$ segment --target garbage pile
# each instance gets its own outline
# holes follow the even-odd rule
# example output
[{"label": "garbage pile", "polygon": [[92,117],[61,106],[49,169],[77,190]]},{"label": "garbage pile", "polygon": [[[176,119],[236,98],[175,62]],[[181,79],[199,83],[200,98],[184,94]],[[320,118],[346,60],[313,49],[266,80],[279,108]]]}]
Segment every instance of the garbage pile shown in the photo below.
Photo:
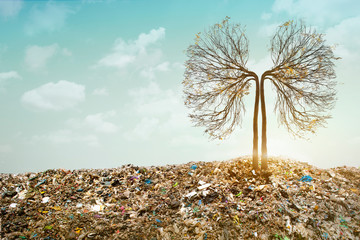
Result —
[{"label": "garbage pile", "polygon": [[360,239],[360,170],[354,167],[339,167],[325,170],[304,163],[276,158],[269,158],[270,174],[261,175],[251,169],[251,158],[245,157],[227,161],[211,162],[192,162],[187,164],[150,167],[140,167],[128,165],[113,169],[51,170],[37,173],[15,174],[0,174],[0,224],[0,239],[41,239],[45,240],[86,239],[147,239],[151,240],[190,239],[204,240],[219,239]]}]

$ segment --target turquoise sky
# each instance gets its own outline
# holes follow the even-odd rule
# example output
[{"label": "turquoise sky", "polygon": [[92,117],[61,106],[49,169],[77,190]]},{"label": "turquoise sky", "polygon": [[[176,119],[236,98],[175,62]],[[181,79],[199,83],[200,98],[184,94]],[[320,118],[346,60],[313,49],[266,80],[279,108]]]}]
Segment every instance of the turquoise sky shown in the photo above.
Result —
[{"label": "turquoise sky", "polygon": [[338,101],[326,128],[321,129],[314,135],[308,135],[309,140],[293,139],[284,128],[278,126],[277,117],[273,112],[274,96],[270,84],[266,85],[268,121],[268,155],[282,155],[322,167],[345,165],[359,166],[360,144],[360,130],[358,121],[360,117],[359,96],[360,83],[357,70],[360,60],[360,2],[356,0],[337,1],[333,0],[312,1],[308,0],[243,1],[222,0],[172,1],[118,0],[48,1],[0,0],[0,172],[19,172],[38,171],[54,168],[76,169],[81,168],[108,168],[130,163],[145,166],[182,163],[193,161],[223,160],[252,153],[252,122],[253,94],[248,96],[246,102],[247,110],[243,124],[228,139],[221,141],[209,141],[202,128],[193,127],[187,115],[182,96],[183,64],[186,59],[184,51],[194,40],[195,34],[229,16],[232,22],[246,25],[246,31],[250,44],[250,55],[248,67],[260,74],[272,66],[268,51],[272,34],[277,26],[290,19],[302,19],[323,33],[329,44],[337,44],[336,54],[343,58],[336,63],[338,87]]}]

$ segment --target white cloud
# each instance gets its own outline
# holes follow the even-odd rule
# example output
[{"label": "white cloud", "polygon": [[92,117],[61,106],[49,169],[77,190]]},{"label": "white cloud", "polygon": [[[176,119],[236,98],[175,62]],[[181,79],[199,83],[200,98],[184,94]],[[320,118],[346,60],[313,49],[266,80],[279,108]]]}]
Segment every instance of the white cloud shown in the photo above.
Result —
[{"label": "white cloud", "polygon": [[70,130],[66,129],[62,129],[50,133],[45,135],[37,135],[32,137],[31,142],[35,143],[41,141],[50,142],[54,144],[85,144],[91,146],[98,146],[99,144],[98,138],[94,135],[90,134],[85,135],[79,134]]},{"label": "white cloud", "polygon": [[5,90],[5,86],[8,80],[15,79],[21,79],[22,77],[15,71],[11,71],[7,72],[4,72],[0,73],[0,91],[4,91]]},{"label": "white cloud", "polygon": [[161,92],[160,88],[158,84],[154,82],[150,82],[148,86],[139,88],[137,89],[130,89],[128,92],[129,95],[139,102],[144,102],[149,96],[156,95],[160,94]]},{"label": "white cloud", "polygon": [[66,128],[61,129],[45,134],[40,135],[36,135],[32,137],[30,142],[34,143],[43,142],[49,142],[56,145],[65,144],[78,144],[92,146],[100,146],[100,142],[97,133],[114,133],[118,131],[118,126],[108,121],[108,119],[112,118],[117,114],[114,110],[106,112],[88,115],[82,119],[70,119],[65,122]]},{"label": "white cloud", "polygon": [[54,1],[48,1],[44,6],[40,8],[39,5],[35,5],[31,10],[29,19],[25,26],[25,33],[28,35],[34,35],[43,32],[53,32],[63,27],[67,18],[73,11],[68,8],[67,6],[63,5],[55,4]]},{"label": "white cloud", "polygon": [[8,49],[8,46],[6,44],[0,43],[0,56],[1,58],[1,54],[5,53]]},{"label": "white cloud", "polygon": [[179,105],[181,101],[175,93],[171,89],[165,90],[161,90],[158,84],[154,82],[150,82],[148,86],[136,89],[129,90],[128,94],[134,99],[136,112],[140,115],[145,116],[157,116],[168,115],[174,112],[174,107]]},{"label": "white cloud", "polygon": [[162,63],[157,65],[153,67],[149,67],[145,69],[144,69],[139,73],[143,76],[149,79],[154,79],[157,72],[165,72],[170,70],[169,65],[170,65],[169,62],[164,62]]},{"label": "white cloud", "polygon": [[289,12],[294,11],[293,9],[294,1],[292,0],[275,0],[274,5],[273,3],[272,9],[274,12],[278,12],[285,11],[291,13]]},{"label": "white cloud", "polygon": [[[360,9],[360,1],[346,0],[341,1],[337,0],[319,0],[315,1],[311,0],[275,0],[271,10],[276,13],[285,12],[293,17],[297,17],[302,18],[308,22],[312,24],[323,24],[334,23],[345,17],[343,14],[347,14],[347,16],[358,14],[358,9]],[[346,5],[346,11],[339,11],[339,9],[343,9]]]},{"label": "white cloud", "polygon": [[110,112],[94,114],[95,115],[89,115],[85,118],[85,122],[86,124],[94,129],[98,132],[109,133],[113,133],[117,132],[118,128],[116,125],[110,122],[109,122],[105,120],[116,115],[116,112],[114,111],[110,111]]},{"label": "white cloud", "polygon": [[4,81],[11,79],[21,79],[21,76],[15,71],[12,71],[8,72],[4,72],[0,73],[0,84],[3,80]]},{"label": "white cloud", "polygon": [[352,145],[359,146],[360,144],[360,136],[355,136],[357,137],[352,137],[352,138],[348,140],[348,143]]},{"label": "white cloud", "polygon": [[148,140],[151,136],[156,130],[159,124],[159,119],[153,117],[147,118],[149,117],[144,117],[146,118],[142,118],[141,120],[136,126],[131,133],[127,133],[130,135],[126,135],[127,138],[133,140],[138,140],[136,139],[144,140]]},{"label": "white cloud", "polygon": [[280,26],[280,23],[270,23],[272,24],[268,24],[261,26],[258,32],[259,36],[264,37],[269,37],[273,36],[273,35],[275,32],[278,26]]},{"label": "white cloud", "polygon": [[109,94],[107,88],[96,88],[98,89],[93,89],[95,90],[91,93],[94,95],[103,96],[108,96]]},{"label": "white cloud", "polygon": [[350,50],[353,51],[359,51],[360,49],[360,43],[357,37],[353,37],[356,36],[360,36],[360,15],[355,17],[345,19],[338,24],[333,27],[329,28],[326,33],[326,39],[327,39],[333,44],[337,44],[340,46],[344,46]]},{"label": "white cloud", "polygon": [[133,111],[140,119],[132,130],[124,134],[128,139],[132,140],[136,139],[147,140],[152,136],[166,136],[172,139],[175,132],[180,132],[185,128],[190,126],[189,119],[188,121],[185,108],[182,102],[181,95],[176,93],[172,89],[162,90],[156,82],[150,82],[147,86],[136,89],[129,90],[128,94],[130,95],[133,100],[133,104],[129,107],[129,111]]},{"label": "white cloud", "polygon": [[115,67],[119,67],[120,68],[125,67],[129,64],[135,61],[136,57],[135,55],[130,55],[122,54],[118,52],[115,52],[103,58],[99,61],[99,65]]},{"label": "white cloud", "polygon": [[73,128],[78,129],[83,128],[90,129],[96,132],[103,133],[114,133],[118,131],[118,126],[113,123],[109,122],[108,119],[112,118],[116,115],[116,111],[112,110],[107,112],[94,114],[86,116],[84,119],[71,119],[66,122],[67,124]]},{"label": "white cloud", "polygon": [[148,65],[154,63],[161,53],[161,51],[157,49],[154,50],[149,53],[148,47],[153,44],[154,44],[165,37],[165,29],[161,27],[157,29],[153,29],[147,34],[145,33],[141,33],[136,40],[129,41],[127,42],[120,38],[116,40],[113,48],[112,52],[107,55],[98,61],[98,66],[104,66],[122,68],[126,67],[135,62],[142,63]]},{"label": "white cloud", "polygon": [[21,0],[1,0],[0,3],[0,15],[6,19],[10,17],[14,17],[17,16],[21,9],[23,4],[23,1]]},{"label": "white cloud", "polygon": [[272,16],[272,14],[270,13],[264,13],[261,15],[261,19],[264,20],[269,20]]},{"label": "white cloud", "polygon": [[165,36],[165,28],[159,27],[161,28],[156,29],[152,29],[149,34],[143,33],[141,33],[138,38],[135,42],[135,46],[141,51],[145,51],[147,46],[151,44],[155,43],[159,40],[164,38]]},{"label": "white cloud", "polygon": [[49,60],[50,59],[55,55],[59,48],[58,44],[51,44],[53,45],[43,46],[39,46],[35,45],[27,47],[25,55],[25,62],[28,66],[29,67],[34,70],[44,68]]},{"label": "white cloud", "polygon": [[61,52],[63,54],[61,55],[68,56],[72,56],[72,52],[68,49],[67,48],[63,48]]},{"label": "white cloud", "polygon": [[345,81],[350,83],[353,78],[354,83],[358,83],[352,76],[356,75],[356,68],[353,67],[353,64],[360,61],[360,44],[357,37],[354,36],[360,36],[360,28],[359,30],[360,22],[360,16],[356,16],[358,17],[349,18],[342,21],[338,24],[332,27],[327,30],[325,38],[328,40],[329,44],[336,45],[335,51],[334,51],[337,56],[343,58],[336,62],[339,70],[338,76],[348,80]]},{"label": "white cloud", "polygon": [[33,45],[27,47],[25,53],[25,62],[28,67],[33,70],[38,70],[46,67],[47,64],[51,58],[52,58],[58,54],[60,54],[64,56],[70,56],[72,55],[71,51],[66,48],[61,49],[57,43],[53,43],[55,44],[44,46]]},{"label": "white cloud", "polygon": [[24,93],[21,100],[25,105],[36,109],[45,110],[49,110],[58,111],[74,107],[81,102],[85,100],[85,86],[75,83],[62,80],[56,83],[51,82],[43,85],[37,88]]},{"label": "white cloud", "polygon": [[12,146],[11,146],[7,144],[5,145],[0,145],[0,153],[8,153],[13,151],[13,150]]}]

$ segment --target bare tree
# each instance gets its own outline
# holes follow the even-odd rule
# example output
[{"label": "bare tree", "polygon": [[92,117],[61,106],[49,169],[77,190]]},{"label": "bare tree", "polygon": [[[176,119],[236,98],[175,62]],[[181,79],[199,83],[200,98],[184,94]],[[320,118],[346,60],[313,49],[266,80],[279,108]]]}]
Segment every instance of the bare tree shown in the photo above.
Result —
[{"label": "bare tree", "polygon": [[260,80],[262,123],[262,149],[261,166],[262,170],[267,170],[267,147],[266,124],[266,115],[264,91],[264,80],[270,80],[277,94],[277,100],[275,106],[275,111],[279,116],[279,122],[285,126],[289,132],[296,136],[303,137],[306,132],[315,132],[316,128],[324,125],[329,117],[328,110],[332,109],[336,99],[334,61],[338,59],[334,56],[333,47],[326,44],[322,34],[317,33],[315,29],[308,27],[302,22],[288,21],[279,27],[271,41],[271,57],[275,67],[263,73]]},{"label": "bare tree", "polygon": [[228,136],[241,121],[245,108],[243,100],[245,95],[249,93],[251,81],[255,81],[256,88],[253,123],[253,168],[258,169],[258,123],[259,97],[259,82],[258,77],[254,72],[250,71],[245,67],[248,60],[248,41],[244,33],[244,29],[240,25],[228,23],[229,18],[227,16],[224,21],[211,27],[203,33],[197,33],[195,43],[189,46],[187,50],[188,61],[186,61],[185,80],[183,81],[186,106],[192,110],[190,117],[196,126],[202,126],[206,128],[205,132],[213,139],[222,139]]}]

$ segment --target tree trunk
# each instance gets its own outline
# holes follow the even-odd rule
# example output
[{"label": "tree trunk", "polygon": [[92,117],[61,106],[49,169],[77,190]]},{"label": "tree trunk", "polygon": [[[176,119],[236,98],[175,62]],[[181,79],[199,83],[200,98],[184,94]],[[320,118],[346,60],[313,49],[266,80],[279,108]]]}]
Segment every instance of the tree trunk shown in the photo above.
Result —
[{"label": "tree trunk", "polygon": [[259,80],[257,76],[255,77],[256,87],[256,91],[254,108],[253,125],[253,164],[252,162],[253,168],[254,170],[258,170],[259,166],[258,155],[258,121],[259,103],[259,91],[260,93],[259,86]]},{"label": "tree trunk", "polygon": [[262,124],[262,138],[261,149],[262,153],[261,158],[261,169],[262,171],[266,171],[268,169],[268,165],[267,146],[267,129],[266,110],[265,104],[264,87],[265,73],[264,73],[261,78],[260,86],[261,104]]}]

